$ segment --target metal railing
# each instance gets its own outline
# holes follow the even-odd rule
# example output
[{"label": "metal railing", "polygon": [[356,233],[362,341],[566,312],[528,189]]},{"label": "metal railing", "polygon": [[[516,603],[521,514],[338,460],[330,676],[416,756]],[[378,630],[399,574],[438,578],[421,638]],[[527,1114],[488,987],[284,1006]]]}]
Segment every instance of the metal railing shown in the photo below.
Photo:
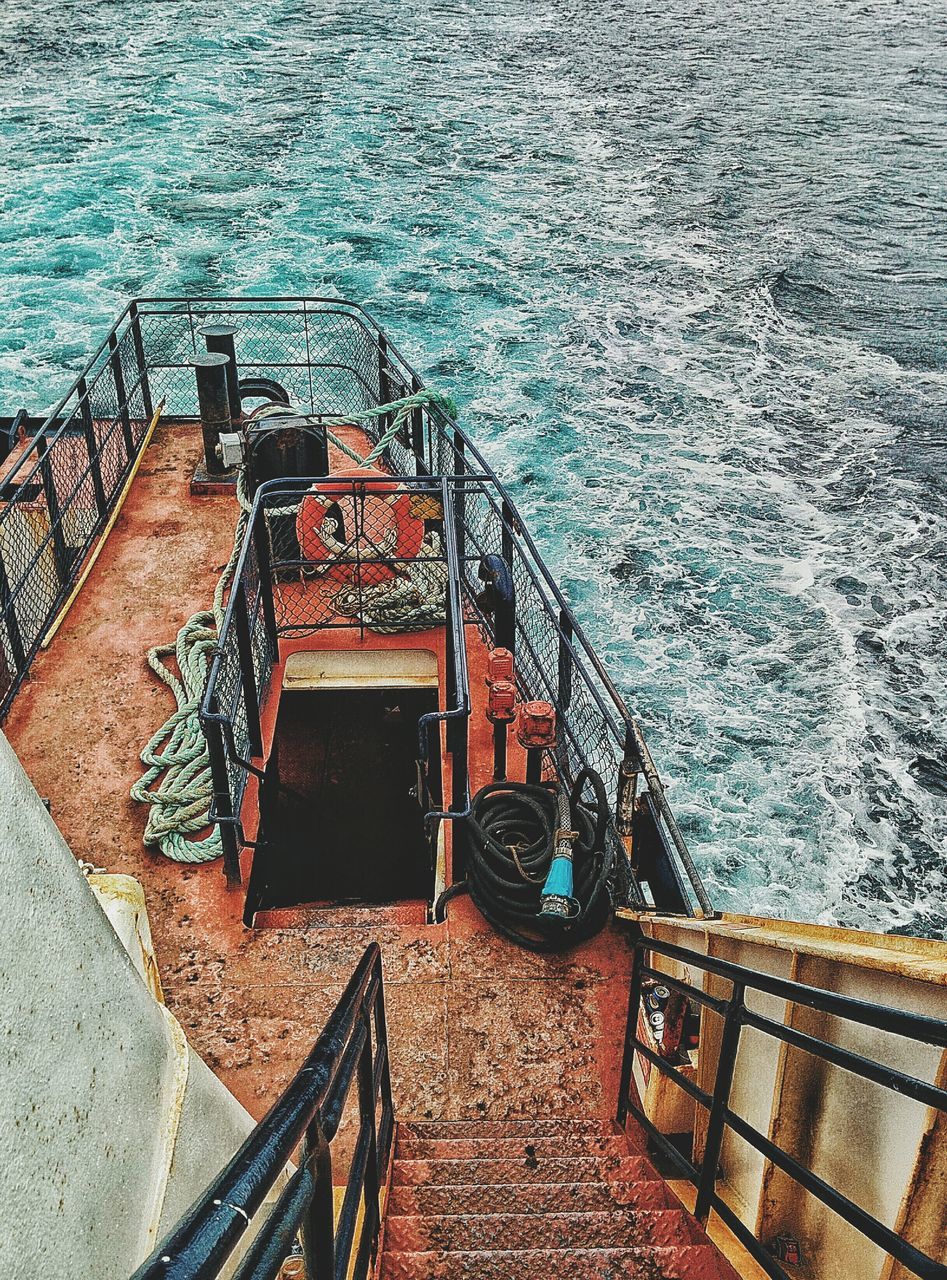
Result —
[{"label": "metal railing", "polygon": [[[143,437],[153,402],[165,401],[165,422],[193,421],[199,411],[191,357],[205,350],[201,329],[208,324],[232,324],[240,376],[278,382],[302,411],[323,417],[353,415],[422,389],[422,379],[358,304],[335,298],[218,298],[199,299],[143,298],[129,305],[77,382],[39,430],[29,452],[33,466],[22,482],[41,485],[47,514],[35,553],[27,555],[11,583],[0,577],[0,716],[9,706],[49,626],[79,573],[85,555],[108,516]],[[521,688],[532,696],[568,698],[568,722],[560,760],[567,769],[585,757],[616,777],[615,839],[628,840],[644,814],[653,830],[676,909],[704,915],[713,913],[641,731],[545,565],[507,493],[470,439],[440,405],[418,407],[386,450],[385,465],[398,477],[451,477],[461,595],[450,604],[455,618],[476,619],[489,636],[492,622],[476,607],[477,567],[470,553],[508,555],[520,604],[516,630]],[[229,646],[253,650],[253,663],[240,665],[229,648],[218,669],[217,704],[204,702],[214,774],[215,819],[239,834],[239,808],[255,743],[253,717],[246,704],[252,673],[257,699],[263,695],[276,652],[276,624],[267,620],[268,597],[256,586],[268,548],[258,539],[231,601]],[[101,464],[101,496],[94,461],[71,481],[59,481],[57,467],[69,471],[64,449],[53,452],[71,422]],[[91,493],[96,510],[81,526],[83,537],[69,541],[64,526],[86,508],[85,494]],[[383,415],[365,428],[369,440],[377,441],[390,424]],[[648,905],[630,878],[630,900],[643,909]],[[3,525],[11,516],[0,506],[0,561],[4,556]],[[459,729],[447,719],[449,743],[459,747]],[[12,504],[26,516],[28,488]],[[458,811],[462,797],[455,793],[443,810]],[[441,726],[428,723],[430,739]]]},{"label": "metal railing", "polygon": [[[235,1271],[233,1280],[274,1280],[300,1234],[307,1276],[343,1280],[365,1280],[376,1258],[380,1228],[380,1189],[385,1185],[392,1144],[394,1117],[391,1089],[380,948],[373,942],[365,951],[333,1013],[299,1072],[222,1172],[136,1272],[131,1280],[210,1280],[218,1276],[300,1145],[297,1165]],[[357,1081],[359,1126],[338,1221],[334,1211],[331,1143],[338,1132],[352,1081]]]},{"label": "metal railing", "polygon": [[80,576],[87,554],[108,520],[142,447],[154,411],[136,306],[132,303],[122,314],[70,390],[43,420],[20,412],[0,437],[0,722],[6,715],[48,630]]},{"label": "metal railing", "polygon": [[[773,1280],[789,1280],[789,1275],[717,1192],[718,1168],[725,1131],[730,1129],[796,1183],[912,1273],[926,1280],[947,1280],[947,1266],[921,1252],[760,1132],[730,1107],[730,1092],[744,1027],[749,1027],[864,1079],[947,1113],[947,1090],[755,1012],[746,1003],[747,992],[758,992],[928,1045],[947,1047],[947,1021],[890,1008],[757,971],[679,946],[640,935],[634,939],[634,955],[619,1094],[618,1121],[623,1125],[630,1111],[655,1145],[698,1188],[694,1214],[704,1224],[713,1210]],[[706,1091],[643,1041],[638,1031],[643,979],[651,978],[718,1015],[724,1021],[712,1092]],[[709,1112],[700,1167],[692,1163],[651,1121],[634,1095],[633,1066],[639,1054]],[[648,964],[645,954],[649,951],[731,982],[730,998],[720,998]]]},{"label": "metal railing", "polygon": [[[423,717],[419,727],[419,758],[426,770],[429,823],[462,815],[470,808],[467,754],[470,701],[464,610],[460,599],[453,484],[447,477],[420,476],[398,478],[399,501],[414,502],[435,516],[425,558],[394,554],[383,542],[393,527],[387,501],[394,483],[387,477],[273,480],[261,486],[254,499],[200,713],[209,751],[214,790],[211,819],[221,827],[226,875],[239,882],[239,847],[248,843],[240,816],[248,775],[264,776],[254,759],[263,753],[261,714],[274,662],[279,660],[281,642],[329,629],[366,630],[366,615],[379,594],[404,569],[421,574],[425,605],[437,613],[445,627],[447,693],[444,707]],[[319,555],[301,531],[324,515],[320,497],[343,525],[329,550],[317,539]],[[441,724],[452,765],[452,794],[446,806],[442,790]]]}]

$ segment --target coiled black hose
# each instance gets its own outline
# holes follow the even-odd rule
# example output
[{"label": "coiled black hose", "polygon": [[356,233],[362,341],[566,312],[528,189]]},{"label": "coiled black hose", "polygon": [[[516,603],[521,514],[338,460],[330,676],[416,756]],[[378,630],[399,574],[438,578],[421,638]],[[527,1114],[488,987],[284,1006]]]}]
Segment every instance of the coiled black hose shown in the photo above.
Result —
[{"label": "coiled black hose", "polygon": [[[465,821],[467,880],[448,889],[438,902],[437,915],[449,898],[466,888],[485,919],[503,936],[521,947],[538,952],[563,951],[600,931],[608,917],[610,905],[607,880],[612,864],[605,845],[610,805],[601,778],[591,769],[582,770],[568,796],[558,784],[493,783],[481,789],[473,799],[469,818]],[[568,920],[539,917],[541,892],[554,855],[556,831],[564,826],[579,833],[573,844],[573,893],[579,904],[579,912]],[[581,796],[588,781],[595,795],[590,803]]]}]

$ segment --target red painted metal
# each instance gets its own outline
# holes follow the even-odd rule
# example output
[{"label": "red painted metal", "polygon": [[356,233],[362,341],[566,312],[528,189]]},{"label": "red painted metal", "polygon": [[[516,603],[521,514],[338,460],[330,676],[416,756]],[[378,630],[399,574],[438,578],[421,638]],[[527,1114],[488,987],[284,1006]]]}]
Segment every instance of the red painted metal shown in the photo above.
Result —
[{"label": "red painted metal", "polygon": [[538,1280],[565,1274],[583,1280],[736,1280],[736,1274],[646,1158],[630,1152],[641,1136],[633,1126],[628,1134],[600,1121],[547,1119],[534,1121],[411,1123],[399,1128],[379,1280]]},{"label": "red painted metal", "polygon": [[512,682],[514,678],[514,662],[513,655],[510,650],[503,648],[495,648],[488,653],[488,669],[486,679],[486,684],[491,685],[499,681],[507,681]]},{"label": "red painted metal", "polygon": [[515,686],[509,680],[499,680],[489,684],[487,716],[492,723],[510,724],[516,719],[516,693]]},{"label": "red painted metal", "polygon": [[553,705],[544,701],[530,701],[522,705],[517,733],[518,740],[525,749],[548,749],[556,745],[556,714]]}]

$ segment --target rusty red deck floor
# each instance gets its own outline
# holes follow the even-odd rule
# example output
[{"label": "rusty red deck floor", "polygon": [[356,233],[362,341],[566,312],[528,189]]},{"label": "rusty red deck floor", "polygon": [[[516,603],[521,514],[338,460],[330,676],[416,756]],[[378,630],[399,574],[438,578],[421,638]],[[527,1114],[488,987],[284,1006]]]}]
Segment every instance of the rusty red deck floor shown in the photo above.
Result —
[{"label": "rusty red deck floor", "polygon": [[[146,648],[170,640],[192,612],[209,607],[217,577],[229,555],[237,509],[232,496],[191,497],[188,484],[200,455],[200,432],[191,426],[159,426],[123,511],[94,571],[50,648],[40,655],[3,728],[76,856],[108,870],[137,876],[145,888],[165,997],[197,1050],[254,1115],[260,1116],[299,1066],[367,941],[377,937],[384,955],[395,1102],[400,1118],[502,1118],[540,1114],[609,1117],[615,1108],[631,954],[617,932],[610,931],[561,958],[526,954],[495,935],[466,898],[452,901],[446,925],[411,923],[412,913],[383,910],[366,923],[364,909],[333,928],[247,930],[241,922],[245,889],[226,889],[220,861],[195,868],[175,864],[145,850],[142,841],[146,812],[129,798],[129,788],[140,772],[139,751],[172,709],[169,691],[147,670]],[[470,751],[490,742],[482,710],[475,707]],[[484,681],[472,654],[471,686],[478,698]]]}]

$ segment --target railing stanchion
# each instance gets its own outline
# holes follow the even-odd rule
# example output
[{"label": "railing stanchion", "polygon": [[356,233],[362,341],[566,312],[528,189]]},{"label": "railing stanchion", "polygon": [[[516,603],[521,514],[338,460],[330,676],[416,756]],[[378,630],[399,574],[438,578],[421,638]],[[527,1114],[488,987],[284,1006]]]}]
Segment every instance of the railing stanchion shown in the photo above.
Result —
[{"label": "railing stanchion", "polygon": [[440,719],[433,717],[427,723],[426,744],[426,757],[428,789],[433,803],[437,808],[441,808],[443,797],[443,793]]},{"label": "railing stanchion", "polygon": [[617,1123],[623,1127],[627,1117],[630,1092],[632,1083],[638,1020],[640,1007],[644,950],[643,943],[636,939],[633,953],[629,1000],[622,1060],[617,1111]]},{"label": "railing stanchion", "polygon": [[242,580],[236,584],[234,595],[234,616],[246,718],[249,752],[251,756],[262,756],[263,749],[259,697],[256,681],[248,602],[245,584]]},{"label": "railing stanchion", "polygon": [[278,629],[276,620],[271,557],[269,541],[269,532],[265,516],[264,508],[261,504],[255,512],[253,527],[253,537],[257,560],[262,607],[266,631],[273,662],[279,661]]},{"label": "railing stanchion", "polygon": [[230,791],[230,783],[217,698],[215,694],[210,701],[210,715],[203,726],[208,748],[214,796],[214,808],[222,843],[225,874],[228,884],[235,885],[241,882],[238,844],[234,825]]},{"label": "railing stanchion", "polygon": [[308,1128],[303,1148],[303,1162],[309,1165],[313,1173],[315,1186],[312,1198],[302,1223],[302,1240],[306,1280],[334,1280],[335,1266],[334,1233],[334,1209],[331,1152],[322,1128],[321,1119],[318,1115]]},{"label": "railing stanchion", "polygon": [[100,519],[106,516],[108,507],[103,485],[99,445],[96,439],[86,379],[82,376],[77,383],[77,395],[81,422],[89,459],[89,468],[97,512]]},{"label": "railing stanchion", "polygon": [[454,437],[454,474],[457,479],[454,503],[456,516],[454,524],[458,561],[458,572],[462,575],[466,554],[466,492],[464,480],[466,469],[465,449],[463,437],[455,430]]},{"label": "railing stanchion", "polygon": [[[378,370],[379,404],[389,403],[391,399],[391,387],[389,373],[388,344],[383,334],[379,334],[377,343],[378,355]],[[391,422],[391,413],[385,413],[379,420],[379,436],[385,433]]]},{"label": "railing stanchion", "polygon": [[501,505],[501,553],[503,558],[512,571],[514,560],[514,546],[513,531],[514,517],[513,510],[505,499]]},{"label": "railing stanchion", "polygon": [[633,834],[635,804],[637,789],[637,781],[640,768],[632,724],[626,724],[625,740],[623,757],[619,767],[616,803],[616,828],[618,833],[626,842],[626,852],[631,852],[630,842]]},{"label": "railing stanchion", "polygon": [[570,615],[564,610],[560,610],[559,617],[558,683],[557,690],[559,709],[563,711],[568,709],[571,703],[572,691],[572,675],[573,661],[571,647],[573,636],[573,629]]},{"label": "railing stanchion", "polygon": [[383,1057],[383,1065],[380,1091],[382,1104],[382,1125],[383,1145],[380,1151],[379,1178],[382,1183],[385,1181],[390,1155],[393,1130],[393,1104],[388,1047],[388,1039],[383,978],[380,977],[374,1008],[374,1018],[377,1056]]},{"label": "railing stanchion", "polygon": [[46,437],[39,435],[36,440],[36,451],[40,460],[39,469],[48,512],[54,564],[60,585],[64,585],[68,582],[70,569],[70,558],[62,527],[62,515],[53,475]]},{"label": "railing stanchion", "polygon": [[113,330],[108,337],[109,360],[115,391],[119,417],[129,466],[132,464],[136,451],[136,447],[132,431],[118,341]]},{"label": "railing stanchion", "polygon": [[[411,447],[418,462],[423,465],[424,457],[424,434],[423,411],[419,406],[411,412]],[[411,378],[411,393],[416,394],[423,389],[420,380],[415,373]]]},{"label": "railing stanchion", "polygon": [[[0,619],[5,619],[5,627],[15,670],[14,677],[19,676],[26,668],[26,651],[12,593],[10,589],[6,567],[2,555],[2,547],[0,547]],[[6,691],[4,688],[0,693],[0,700],[5,695]]]},{"label": "railing stanchion", "polygon": [[136,303],[132,302],[129,313],[137,367],[139,376],[139,387],[141,394],[144,417],[149,422],[153,416],[153,408],[147,364],[141,328],[141,320]]},{"label": "railing stanchion", "polygon": [[706,1224],[714,1196],[718,1165],[736,1059],[739,1046],[746,988],[742,983],[734,982],[724,1021],[724,1027],[715,1077],[713,1100],[708,1121],[707,1133],[694,1213],[701,1224]]}]

